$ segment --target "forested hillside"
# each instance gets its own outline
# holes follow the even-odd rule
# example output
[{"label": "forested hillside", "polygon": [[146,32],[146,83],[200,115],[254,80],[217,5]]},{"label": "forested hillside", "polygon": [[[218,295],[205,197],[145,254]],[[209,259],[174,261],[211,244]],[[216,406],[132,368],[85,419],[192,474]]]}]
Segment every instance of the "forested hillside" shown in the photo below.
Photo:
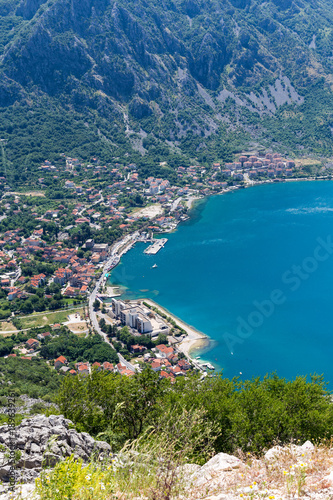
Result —
[{"label": "forested hillside", "polygon": [[110,162],[117,158],[135,161],[140,165],[167,160],[171,166],[197,158],[201,162],[230,158],[231,154],[247,146],[262,145],[297,154],[312,152],[319,155],[331,155],[333,147],[332,134],[333,8],[328,0],[163,0],[0,0],[0,104],[1,108],[0,137],[8,140],[7,150],[8,158],[19,179],[26,179],[47,156],[53,162],[61,152],[88,159],[97,155],[102,161]]}]

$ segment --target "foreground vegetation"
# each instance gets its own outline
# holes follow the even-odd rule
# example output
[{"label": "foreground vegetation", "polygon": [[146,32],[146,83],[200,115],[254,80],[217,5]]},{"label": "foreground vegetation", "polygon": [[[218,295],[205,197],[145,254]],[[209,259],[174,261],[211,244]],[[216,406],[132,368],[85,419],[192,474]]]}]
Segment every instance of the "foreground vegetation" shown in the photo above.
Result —
[{"label": "foreground vegetation", "polygon": [[[330,483],[328,478],[333,462],[330,450],[332,442],[315,446],[309,443],[301,447],[292,443],[276,451],[275,457],[258,459],[257,455],[238,450],[236,453],[241,460],[232,472],[223,472],[211,469],[208,475],[203,476],[202,471],[197,465],[203,465],[214,453],[214,444],[217,428],[206,420],[206,412],[202,408],[189,411],[179,409],[178,418],[176,422],[172,412],[166,413],[158,428],[153,430],[153,426],[138,439],[127,445],[115,456],[93,458],[89,464],[85,464],[71,456],[57,465],[53,471],[45,470],[36,482],[38,494],[42,500],[67,498],[74,500],[102,499],[109,500],[113,499],[122,500],[136,499],[157,500],[213,498],[222,492],[230,498],[249,499],[299,498],[327,494]],[[189,467],[184,464],[197,464]]]},{"label": "foreground vegetation", "polygon": [[259,453],[277,443],[282,444],[288,443],[292,440],[320,440],[328,438],[333,434],[333,407],[330,394],[321,378],[314,376],[309,382],[302,376],[290,382],[274,374],[261,379],[253,379],[249,381],[230,380],[220,375],[202,380],[197,374],[177,378],[173,385],[165,379],[159,380],[159,375],[148,368],[141,373],[129,378],[95,371],[90,378],[66,377],[60,389],[57,400],[61,413],[74,422],[78,430],[87,432],[109,442],[115,452],[128,440],[134,440],[143,435],[151,425],[155,429],[170,411],[176,423],[183,409],[190,412],[197,408],[204,410],[206,424],[217,426],[213,452],[233,453],[239,448],[246,452]]}]

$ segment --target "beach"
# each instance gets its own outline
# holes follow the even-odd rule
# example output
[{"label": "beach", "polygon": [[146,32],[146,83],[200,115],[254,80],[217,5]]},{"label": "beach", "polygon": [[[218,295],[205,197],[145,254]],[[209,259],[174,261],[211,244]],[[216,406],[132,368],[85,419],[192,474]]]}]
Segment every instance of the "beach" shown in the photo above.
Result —
[{"label": "beach", "polygon": [[202,196],[194,195],[192,196],[190,196],[186,201],[186,205],[189,210],[191,210],[194,206],[196,201],[203,199],[203,197]]},{"label": "beach", "polygon": [[193,351],[197,351],[209,346],[210,340],[208,336],[197,330],[193,327],[184,322],[176,316],[171,313],[166,309],[161,306],[157,303],[150,299],[143,299],[145,303],[157,308],[162,312],[173,319],[177,324],[187,332],[187,336],[177,345],[178,349],[182,352],[188,357],[191,357],[191,354]]}]

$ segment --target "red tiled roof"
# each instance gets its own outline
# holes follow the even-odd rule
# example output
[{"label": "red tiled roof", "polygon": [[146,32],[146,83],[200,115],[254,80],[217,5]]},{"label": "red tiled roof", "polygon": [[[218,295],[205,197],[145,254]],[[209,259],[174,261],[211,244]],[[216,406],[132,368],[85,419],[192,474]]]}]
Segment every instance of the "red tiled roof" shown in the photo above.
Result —
[{"label": "red tiled roof", "polygon": [[55,361],[56,362],[58,361],[64,364],[65,363],[67,362],[67,359],[63,356],[62,355],[58,357]]},{"label": "red tiled roof", "polygon": [[27,344],[30,346],[31,346],[35,343],[40,343],[35,339],[31,339],[33,338],[29,339],[26,343]]}]

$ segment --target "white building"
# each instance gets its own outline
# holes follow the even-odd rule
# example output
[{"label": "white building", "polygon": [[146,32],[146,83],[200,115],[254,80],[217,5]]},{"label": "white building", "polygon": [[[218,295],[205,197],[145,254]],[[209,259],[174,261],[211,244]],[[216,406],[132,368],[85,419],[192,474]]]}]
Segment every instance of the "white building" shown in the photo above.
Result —
[{"label": "white building", "polygon": [[115,317],[119,318],[122,323],[123,324],[132,328],[137,329],[140,334],[153,332],[153,327],[151,321],[140,306],[132,306],[120,300],[113,298],[111,304],[112,310],[115,316]]}]

